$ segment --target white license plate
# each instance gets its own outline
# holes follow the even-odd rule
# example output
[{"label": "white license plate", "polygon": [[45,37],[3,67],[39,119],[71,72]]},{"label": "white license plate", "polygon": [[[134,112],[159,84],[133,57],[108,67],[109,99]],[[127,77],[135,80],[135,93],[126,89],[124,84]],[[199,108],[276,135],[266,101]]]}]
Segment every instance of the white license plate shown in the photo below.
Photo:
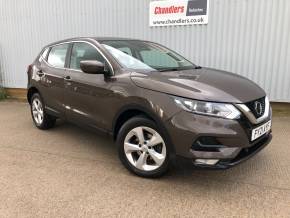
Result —
[{"label": "white license plate", "polygon": [[270,131],[271,127],[271,120],[266,123],[252,130],[251,142],[252,141],[253,141],[260,137],[269,131]]}]

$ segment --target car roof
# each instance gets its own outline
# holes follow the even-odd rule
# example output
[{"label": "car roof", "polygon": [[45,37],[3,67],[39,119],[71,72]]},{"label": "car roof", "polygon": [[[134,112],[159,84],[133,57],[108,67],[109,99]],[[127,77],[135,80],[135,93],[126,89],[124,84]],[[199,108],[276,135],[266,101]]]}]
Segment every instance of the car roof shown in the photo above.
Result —
[{"label": "car roof", "polygon": [[130,40],[128,41],[137,41],[135,40],[141,41],[138,39],[129,38],[115,37],[94,37],[95,40],[100,41],[122,41],[122,40],[126,41]]},{"label": "car roof", "polygon": [[123,41],[121,40],[126,41],[142,41],[138,39],[129,38],[115,37],[76,37],[74,38],[70,38],[62,40],[48,44],[47,47],[67,42],[81,40],[89,40],[87,39],[95,40],[99,42],[106,41]]}]

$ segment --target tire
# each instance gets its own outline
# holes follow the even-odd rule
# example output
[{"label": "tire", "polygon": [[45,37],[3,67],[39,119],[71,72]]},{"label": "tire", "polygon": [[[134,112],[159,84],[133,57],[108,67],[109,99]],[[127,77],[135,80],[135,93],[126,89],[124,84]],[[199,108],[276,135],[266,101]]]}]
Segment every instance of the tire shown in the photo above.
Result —
[{"label": "tire", "polygon": [[56,118],[46,113],[44,109],[45,107],[44,103],[39,93],[35,93],[31,98],[31,105],[30,103],[31,113],[32,119],[35,125],[38,129],[45,130],[49,129],[55,126]]},{"label": "tire", "polygon": [[[137,175],[142,177],[153,178],[160,177],[166,173],[169,169],[170,163],[170,157],[171,147],[168,139],[165,137],[166,135],[153,121],[147,118],[138,116],[139,117],[134,117],[127,121],[121,128],[118,134],[116,144],[117,142],[119,157],[124,166],[131,172]],[[142,141],[142,134],[144,139]]]}]

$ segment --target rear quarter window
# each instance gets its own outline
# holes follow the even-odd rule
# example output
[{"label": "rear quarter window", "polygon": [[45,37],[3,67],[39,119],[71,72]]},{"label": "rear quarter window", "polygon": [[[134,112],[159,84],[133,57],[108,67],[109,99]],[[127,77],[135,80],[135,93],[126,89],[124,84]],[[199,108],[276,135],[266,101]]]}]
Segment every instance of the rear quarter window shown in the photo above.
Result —
[{"label": "rear quarter window", "polygon": [[61,44],[63,45],[59,45],[52,47],[49,53],[47,61],[49,64],[55,67],[64,67],[65,65],[66,56],[69,44]]},{"label": "rear quarter window", "polygon": [[49,50],[49,48],[47,48],[43,50],[39,57],[39,61],[41,61],[43,59],[47,61],[47,57]]}]

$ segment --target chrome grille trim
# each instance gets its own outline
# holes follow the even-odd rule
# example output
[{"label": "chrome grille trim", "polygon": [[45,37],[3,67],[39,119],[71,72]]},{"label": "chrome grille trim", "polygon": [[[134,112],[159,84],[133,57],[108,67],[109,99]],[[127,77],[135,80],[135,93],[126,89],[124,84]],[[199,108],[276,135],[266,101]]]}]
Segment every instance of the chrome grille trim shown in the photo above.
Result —
[{"label": "chrome grille trim", "polygon": [[257,118],[254,115],[247,105],[243,104],[235,104],[236,107],[249,119],[251,123],[256,124],[258,124],[262,122],[269,116],[270,110],[270,103],[268,98],[266,95],[265,100],[265,108],[264,113],[261,117]]},{"label": "chrome grille trim", "polygon": [[[259,99],[246,103],[245,103],[252,112],[255,117],[258,118],[262,116],[263,116],[265,109],[265,97]],[[260,113],[256,110],[259,109],[260,111],[262,113]],[[258,107],[259,105],[259,108]]]}]

